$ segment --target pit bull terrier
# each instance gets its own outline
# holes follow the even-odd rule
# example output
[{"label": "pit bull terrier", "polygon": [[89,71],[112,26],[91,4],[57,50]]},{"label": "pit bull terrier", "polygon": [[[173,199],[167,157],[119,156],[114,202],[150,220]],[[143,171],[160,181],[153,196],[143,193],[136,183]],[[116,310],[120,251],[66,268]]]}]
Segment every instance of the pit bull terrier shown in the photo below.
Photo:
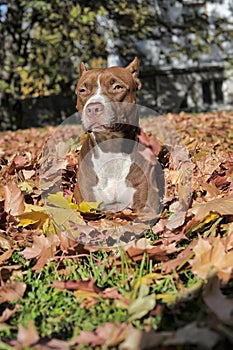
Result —
[{"label": "pit bull terrier", "polygon": [[136,91],[142,87],[139,78],[139,63],[137,57],[126,67],[116,67],[88,70],[84,64],[80,63],[80,78],[76,87],[77,101],[77,109],[81,115],[82,125],[87,135],[80,152],[76,186],[74,192],[74,198],[78,204],[83,200],[90,202],[101,202],[104,210],[116,212],[128,208],[136,212],[158,212],[160,197],[156,177],[161,176],[161,172],[155,157],[149,163],[144,155],[145,147],[140,144],[138,138],[140,133],[138,108],[136,104]]}]

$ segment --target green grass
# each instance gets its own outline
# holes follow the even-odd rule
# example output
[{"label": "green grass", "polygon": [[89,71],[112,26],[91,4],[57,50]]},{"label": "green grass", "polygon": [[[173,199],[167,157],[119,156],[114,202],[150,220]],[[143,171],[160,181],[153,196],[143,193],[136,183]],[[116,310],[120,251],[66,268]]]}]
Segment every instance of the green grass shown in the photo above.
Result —
[{"label": "green grass", "polygon": [[[72,339],[82,331],[90,331],[107,322],[113,322],[118,323],[127,322],[129,317],[126,307],[111,299],[103,299],[100,295],[96,304],[88,308],[82,307],[83,299],[77,298],[71,290],[61,290],[50,285],[56,280],[86,280],[94,277],[95,285],[102,289],[115,287],[122,296],[131,300],[137,295],[136,283],[139,279],[152,273],[154,264],[145,253],[140,263],[133,263],[128,261],[123,251],[121,251],[121,266],[117,267],[114,263],[109,267],[109,253],[101,251],[81,259],[62,259],[62,261],[53,261],[49,263],[38,273],[32,271],[22,256],[16,252],[12,255],[10,263],[22,264],[24,277],[16,279],[27,284],[25,296],[16,302],[9,303],[8,307],[13,308],[15,304],[21,305],[9,322],[10,327],[0,333],[2,338],[9,339],[16,337],[19,323],[27,328],[28,321],[33,320],[41,337],[46,338]],[[182,315],[171,305],[167,307],[162,299],[156,302],[166,308],[166,317],[160,313],[155,316],[147,315],[141,319],[132,322],[135,327],[142,329],[149,325],[154,329],[167,329],[172,318],[172,329],[186,323],[190,316],[197,307],[196,301],[191,301],[190,305]],[[175,297],[178,293],[175,277],[171,274],[161,279],[156,280],[150,284],[150,293],[157,295],[171,294]],[[198,280],[190,273],[184,272],[183,283],[188,287],[192,286]]]}]

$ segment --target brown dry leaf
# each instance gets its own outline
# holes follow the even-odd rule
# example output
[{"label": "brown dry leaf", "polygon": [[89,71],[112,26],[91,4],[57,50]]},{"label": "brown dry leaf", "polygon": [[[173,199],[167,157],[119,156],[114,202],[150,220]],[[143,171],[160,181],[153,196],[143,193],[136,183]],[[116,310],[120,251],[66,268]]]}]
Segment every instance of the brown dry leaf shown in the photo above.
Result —
[{"label": "brown dry leaf", "polygon": [[164,262],[162,266],[165,273],[169,273],[173,271],[179,266],[185,262],[189,257],[192,257],[193,253],[192,248],[193,250],[193,246],[195,246],[196,242],[192,241],[194,242],[191,243],[180,253],[178,255],[175,259],[171,259],[165,262]]},{"label": "brown dry leaf", "polygon": [[190,210],[195,216],[195,221],[200,221],[204,220],[207,215],[211,212],[215,212],[220,214],[221,215],[233,215],[233,196],[227,196],[229,197],[218,198],[205,203],[199,204],[195,204]]},{"label": "brown dry leaf", "polygon": [[38,259],[36,265],[32,267],[33,270],[38,271],[46,264],[49,259],[53,258],[56,251],[56,249],[59,244],[59,239],[56,235],[52,234],[51,235],[47,237],[43,235],[37,236],[35,235],[33,238],[33,242],[32,247],[27,247],[21,252],[19,253],[21,254],[27,259],[36,258]]},{"label": "brown dry leaf", "polygon": [[28,162],[28,160],[26,156],[19,155],[15,155],[10,165],[9,169],[9,173],[10,175],[14,174],[15,170],[23,169]]},{"label": "brown dry leaf", "polygon": [[162,345],[162,341],[167,337],[171,335],[171,332],[158,332],[152,331],[148,332],[142,331],[132,327],[127,333],[127,335],[125,339],[119,346],[119,350],[140,350],[153,348],[160,347],[157,349],[163,349]]},{"label": "brown dry leaf", "polygon": [[35,170],[27,170],[23,169],[22,172],[25,180],[27,180],[31,179],[32,176],[35,175]]},{"label": "brown dry leaf", "polygon": [[65,341],[58,339],[54,338],[45,343],[44,341],[40,342],[43,344],[38,344],[33,347],[37,350],[69,350],[70,348],[69,343]]},{"label": "brown dry leaf", "polygon": [[221,293],[220,287],[220,283],[219,279],[215,276],[211,277],[213,278],[210,278],[205,288],[204,295],[204,300],[207,305],[213,314],[215,314],[219,320],[228,325],[232,326],[233,324],[233,299],[228,298]]},{"label": "brown dry leaf", "polygon": [[93,278],[90,279],[86,281],[65,281],[55,280],[50,286],[64,290],[64,289],[75,290],[74,294],[77,298],[78,299],[82,298],[84,300],[80,306],[80,307],[87,308],[94,305],[99,301],[99,297],[100,297],[104,299],[119,299],[122,297],[121,296],[115,288],[108,288],[102,291],[101,290],[101,289],[96,286],[95,286]]},{"label": "brown dry leaf", "polygon": [[200,236],[196,245],[193,249],[195,256],[190,262],[192,269],[193,273],[197,274],[200,278],[204,279],[208,277],[210,273],[215,272],[219,278],[225,282],[228,282],[231,277],[233,270],[233,250],[227,251],[226,242],[227,242],[224,238],[217,237],[210,239],[203,239]]},{"label": "brown dry leaf", "polygon": [[118,325],[109,322],[99,327],[94,331],[92,332],[81,331],[79,336],[73,341],[72,340],[71,345],[80,344],[85,344],[85,343],[90,345],[93,347],[105,344],[105,346],[115,346],[121,342],[125,339],[126,335],[130,330],[131,326],[125,323],[118,324]]},{"label": "brown dry leaf", "polygon": [[168,222],[167,220],[167,226],[166,224],[167,229],[172,231],[181,226],[184,224],[186,215],[186,211],[183,211],[178,209],[178,210],[173,213],[172,214],[169,218]]},{"label": "brown dry leaf", "polygon": [[157,260],[159,261],[163,261],[168,260],[168,259],[167,255],[177,251],[176,244],[177,243],[172,243],[161,240],[156,241],[156,245],[151,245],[149,239],[143,238],[142,238],[138,240],[135,240],[124,247],[123,247],[129,257],[135,261],[141,260],[144,253],[148,253],[149,257],[153,257]]},{"label": "brown dry leaf", "polygon": [[21,325],[19,325],[18,333],[17,338],[17,342],[24,347],[29,347],[35,344],[39,341],[39,336],[36,329],[34,324],[32,320],[31,319],[28,323],[28,324],[27,328],[25,328]]},{"label": "brown dry leaf", "polygon": [[0,255],[0,264],[5,261],[9,259],[13,253],[14,251],[13,249],[9,249],[7,250],[3,253]]},{"label": "brown dry leaf", "polygon": [[13,216],[15,216],[19,215],[23,213],[25,209],[24,197],[19,188],[14,182],[11,182],[4,187],[5,189],[5,197],[4,210],[9,213]]},{"label": "brown dry leaf", "polygon": [[0,304],[5,302],[8,301],[14,301],[19,299],[23,296],[26,289],[26,284],[22,282],[10,282],[12,283],[8,283],[1,287],[0,288]]},{"label": "brown dry leaf", "polygon": [[175,349],[180,346],[189,344],[194,345],[199,349],[213,349],[217,343],[219,339],[219,335],[208,328],[207,327],[203,328],[196,326],[198,325],[194,322],[182,328],[181,328],[174,332],[157,332],[153,331],[147,332],[135,329],[136,328],[128,329],[127,336],[124,342],[119,346],[119,350],[135,350],[158,349],[162,350]]},{"label": "brown dry leaf", "polygon": [[140,131],[140,135],[138,137],[140,142],[147,147],[150,148],[154,155],[158,155],[161,150],[161,145],[157,139],[154,135],[149,138],[147,134],[141,129]]},{"label": "brown dry leaf", "polygon": [[13,316],[16,311],[20,308],[20,305],[16,305],[14,309],[12,309],[6,308],[3,312],[0,317],[0,323],[2,323],[6,321],[12,316]]},{"label": "brown dry leaf", "polygon": [[91,278],[86,281],[74,281],[70,280],[66,281],[54,280],[51,286],[64,290],[65,289],[77,290],[81,290],[91,292],[95,292],[97,293],[101,291],[97,286],[95,286],[93,278]]},{"label": "brown dry leaf", "polygon": [[[8,249],[9,250],[11,249],[12,245],[12,241],[8,236],[7,238],[6,234],[0,232],[0,248],[4,250]],[[2,256],[0,256],[0,261],[4,261],[2,259]]]}]

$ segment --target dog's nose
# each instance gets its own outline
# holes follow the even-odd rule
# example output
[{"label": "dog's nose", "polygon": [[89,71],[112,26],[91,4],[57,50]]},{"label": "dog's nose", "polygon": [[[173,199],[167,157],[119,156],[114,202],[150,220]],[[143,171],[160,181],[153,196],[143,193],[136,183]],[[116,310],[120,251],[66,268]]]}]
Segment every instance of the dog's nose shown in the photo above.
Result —
[{"label": "dog's nose", "polygon": [[98,102],[92,102],[94,103],[89,103],[86,108],[87,116],[90,118],[98,117],[101,116],[104,110],[104,105],[102,103]]}]

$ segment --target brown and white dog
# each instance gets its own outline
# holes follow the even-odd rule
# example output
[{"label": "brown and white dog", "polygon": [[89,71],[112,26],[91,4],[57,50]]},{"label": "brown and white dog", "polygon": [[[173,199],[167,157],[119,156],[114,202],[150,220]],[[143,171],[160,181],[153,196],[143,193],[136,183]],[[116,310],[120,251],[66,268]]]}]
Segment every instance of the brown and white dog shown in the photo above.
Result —
[{"label": "brown and white dog", "polygon": [[76,87],[77,101],[77,108],[81,116],[83,128],[88,133],[80,152],[79,164],[77,176],[77,182],[74,192],[74,198],[79,204],[82,200],[94,202],[101,201],[105,209],[109,211],[118,211],[129,208],[137,212],[158,212],[159,204],[159,195],[156,180],[156,172],[161,176],[156,159],[149,163],[143,155],[144,147],[137,141],[140,133],[138,111],[136,103],[136,91],[142,86],[138,78],[139,72],[139,63],[137,57],[126,67],[113,67],[102,69],[87,70],[84,63],[80,63],[80,78]]}]

